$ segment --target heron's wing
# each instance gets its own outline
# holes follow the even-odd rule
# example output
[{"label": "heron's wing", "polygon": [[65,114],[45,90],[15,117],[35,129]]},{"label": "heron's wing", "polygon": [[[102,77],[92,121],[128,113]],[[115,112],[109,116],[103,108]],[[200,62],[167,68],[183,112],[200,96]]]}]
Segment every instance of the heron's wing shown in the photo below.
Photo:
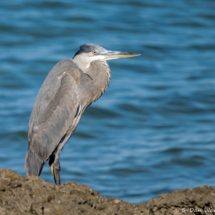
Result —
[{"label": "heron's wing", "polygon": [[67,133],[71,126],[75,128],[77,125],[74,126],[77,117],[80,112],[80,108],[79,99],[77,92],[77,87],[79,83],[80,79],[82,73],[75,64],[71,60],[67,59],[62,61],[55,65],[48,75],[43,84],[39,92],[34,105],[31,116],[29,124],[28,139],[29,145],[29,149],[38,157],[41,162],[46,162],[49,157],[57,147],[61,140]]}]

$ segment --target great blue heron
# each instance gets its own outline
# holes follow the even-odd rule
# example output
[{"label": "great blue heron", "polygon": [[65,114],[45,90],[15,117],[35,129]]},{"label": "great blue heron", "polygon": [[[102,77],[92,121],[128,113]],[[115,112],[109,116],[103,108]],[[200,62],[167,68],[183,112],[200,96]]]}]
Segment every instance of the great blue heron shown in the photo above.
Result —
[{"label": "great blue heron", "polygon": [[30,118],[28,132],[28,147],[25,160],[25,164],[26,174],[39,176],[46,161],[49,159],[49,165],[53,175],[56,184],[60,184],[60,168],[59,157],[63,147],[72,135],[76,128],[85,109],[102,95],[109,85],[111,75],[109,66],[106,60],[128,57],[134,57],[140,55],[131,53],[114,51],[109,51],[97,45],[91,44],[81,45],[80,49],[72,59],[66,59],[59,62],[52,68],[45,80],[37,96]]}]

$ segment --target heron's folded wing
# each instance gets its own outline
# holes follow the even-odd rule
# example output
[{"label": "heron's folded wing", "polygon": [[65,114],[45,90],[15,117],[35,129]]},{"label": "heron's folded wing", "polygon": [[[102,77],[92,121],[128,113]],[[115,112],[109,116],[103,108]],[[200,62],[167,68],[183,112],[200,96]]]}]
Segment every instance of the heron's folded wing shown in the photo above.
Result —
[{"label": "heron's folded wing", "polygon": [[44,82],[39,92],[33,108],[29,124],[29,128],[28,137],[29,147],[36,155],[41,161],[46,162],[46,161],[56,148],[61,140],[66,134],[74,122],[77,115],[77,111],[80,109],[79,104],[79,99],[77,91],[77,87],[79,83],[81,74],[79,69],[76,66],[71,60],[65,60],[58,63],[50,72]]}]

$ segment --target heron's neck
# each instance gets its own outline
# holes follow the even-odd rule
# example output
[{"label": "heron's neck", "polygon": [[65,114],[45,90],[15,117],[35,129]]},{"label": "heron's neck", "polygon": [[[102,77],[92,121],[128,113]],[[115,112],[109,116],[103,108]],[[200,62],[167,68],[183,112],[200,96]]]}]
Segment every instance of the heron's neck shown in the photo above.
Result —
[{"label": "heron's neck", "polygon": [[111,71],[109,66],[107,62],[105,61],[93,61],[90,65],[87,70],[83,71],[84,72],[85,72],[92,77],[92,79],[98,80],[99,79],[101,83],[101,79],[104,79],[104,81],[109,80],[110,82],[111,75]]},{"label": "heron's neck", "polygon": [[88,74],[92,80],[92,85],[95,86],[91,88],[92,90],[93,99],[94,101],[96,100],[104,93],[108,86],[110,81],[111,75],[110,67],[106,61],[95,61],[91,63],[89,68],[83,72],[87,74]]},{"label": "heron's neck", "polygon": [[83,72],[88,69],[90,65],[90,61],[85,60],[87,59],[84,60],[83,61],[81,56],[75,56],[72,60]]}]

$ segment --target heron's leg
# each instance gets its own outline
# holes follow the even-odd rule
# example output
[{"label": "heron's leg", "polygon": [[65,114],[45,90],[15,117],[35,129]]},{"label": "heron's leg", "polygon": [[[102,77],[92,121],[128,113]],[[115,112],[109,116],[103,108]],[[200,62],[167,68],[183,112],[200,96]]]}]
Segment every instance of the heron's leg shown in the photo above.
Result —
[{"label": "heron's leg", "polygon": [[56,185],[59,185],[60,183],[60,168],[59,157],[60,153],[57,152],[55,155],[51,155],[49,161],[49,165],[52,172],[52,174],[54,178]]},{"label": "heron's leg", "polygon": [[55,177],[55,181],[56,185],[60,185],[60,164],[59,160],[60,156],[60,152],[58,153],[57,151],[53,165],[55,175],[54,179]]},{"label": "heron's leg", "polygon": [[60,161],[59,163],[60,154],[64,146],[68,140],[71,136],[71,133],[67,134],[65,134],[63,138],[61,140],[58,147],[57,148],[54,154],[50,156],[49,163],[52,173],[53,174],[56,185],[59,185],[60,183]]},{"label": "heron's leg", "polygon": [[54,170],[53,165],[55,159],[55,155],[54,154],[50,156],[49,163],[50,168],[55,181],[55,183],[56,183]]}]

